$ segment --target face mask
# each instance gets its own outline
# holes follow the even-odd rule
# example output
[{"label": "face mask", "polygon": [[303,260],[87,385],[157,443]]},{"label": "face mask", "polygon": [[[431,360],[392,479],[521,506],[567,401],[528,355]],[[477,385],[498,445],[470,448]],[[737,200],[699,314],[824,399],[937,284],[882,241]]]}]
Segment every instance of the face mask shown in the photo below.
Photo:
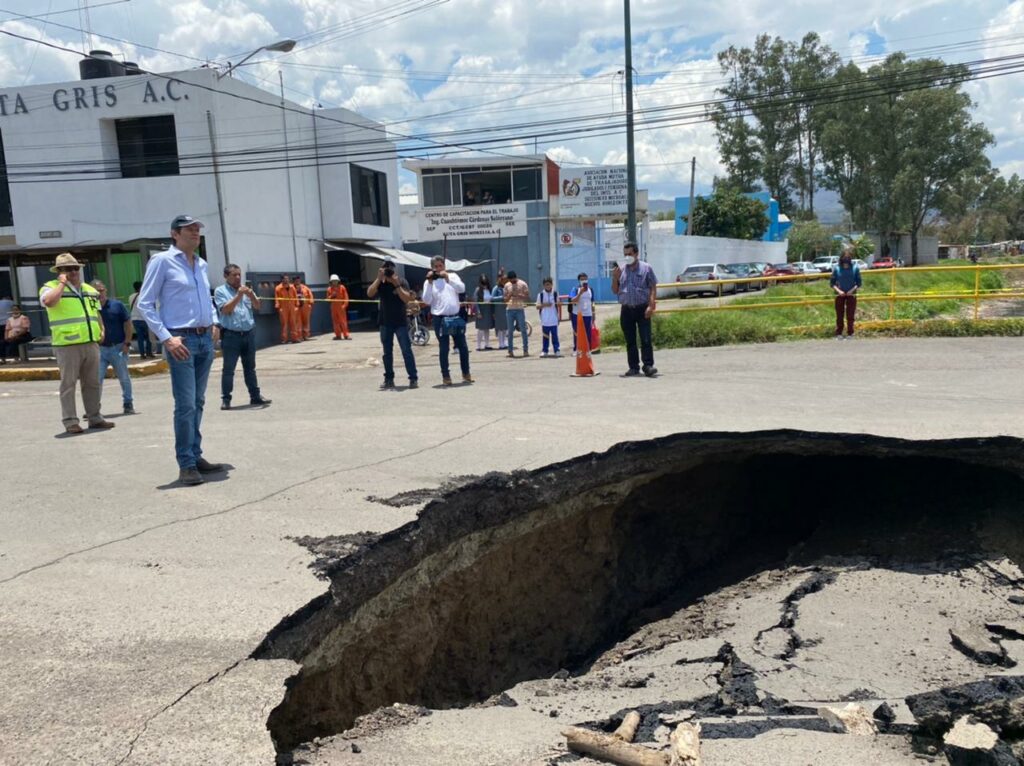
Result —
[{"label": "face mask", "polygon": [[633,265],[636,261],[636,257],[634,256],[625,256],[624,259],[626,264],[629,265]]}]

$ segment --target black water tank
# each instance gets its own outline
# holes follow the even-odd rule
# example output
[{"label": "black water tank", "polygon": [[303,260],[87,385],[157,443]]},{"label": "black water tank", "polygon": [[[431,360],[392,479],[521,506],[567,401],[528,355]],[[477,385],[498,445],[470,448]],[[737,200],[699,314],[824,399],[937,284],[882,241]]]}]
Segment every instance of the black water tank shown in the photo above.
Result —
[{"label": "black water tank", "polygon": [[87,58],[82,59],[79,63],[81,80],[120,76],[126,73],[125,65],[115,60],[110,52],[101,50],[92,50]]},{"label": "black water tank", "polygon": [[141,69],[136,62],[126,61],[124,63],[125,75],[139,75],[143,74]]}]

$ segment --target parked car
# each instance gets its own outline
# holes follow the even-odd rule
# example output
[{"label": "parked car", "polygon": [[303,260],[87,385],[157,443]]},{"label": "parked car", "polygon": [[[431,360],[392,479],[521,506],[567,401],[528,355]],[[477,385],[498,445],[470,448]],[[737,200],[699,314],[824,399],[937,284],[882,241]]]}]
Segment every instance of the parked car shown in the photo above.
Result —
[{"label": "parked car", "polygon": [[[731,272],[722,264],[695,264],[688,267],[675,278],[678,283],[697,282],[702,282],[714,280],[729,280],[736,279],[736,275]],[[689,286],[683,284],[677,289],[680,298],[707,293],[713,295],[719,295],[718,287],[714,285],[704,284]],[[737,291],[737,282],[728,282],[721,286],[723,294],[733,293]]]},{"label": "parked car", "polygon": [[819,272],[826,273],[830,273],[838,263],[839,257],[837,256],[819,256],[812,261],[813,266],[817,268]]},{"label": "parked car", "polygon": [[765,271],[765,276],[794,276],[802,273],[792,264],[785,263],[787,264],[769,264],[768,268]]},{"label": "parked car", "polygon": [[[742,265],[747,266],[750,270],[750,277],[760,276],[764,276],[766,269],[771,265],[766,262],[748,262]],[[764,289],[768,285],[767,281],[762,281],[758,283],[750,283],[755,289]]]},{"label": "parked car", "polygon": [[865,261],[861,259],[853,259],[852,263],[856,266],[862,271],[866,271],[870,269],[869,264]]},{"label": "parked car", "polygon": [[[734,278],[747,280],[761,275],[749,265],[745,263],[738,263],[736,264],[726,264],[726,269],[733,274]],[[737,288],[739,292],[746,292],[759,289],[764,283],[746,281],[738,284]]]},{"label": "parked car", "polygon": [[817,267],[811,262],[801,261],[790,264],[800,272],[798,273],[819,275],[821,273]]},{"label": "parked car", "polygon": [[885,257],[883,258],[879,258],[873,261],[870,265],[870,269],[882,269],[897,268],[897,263],[892,257]]}]

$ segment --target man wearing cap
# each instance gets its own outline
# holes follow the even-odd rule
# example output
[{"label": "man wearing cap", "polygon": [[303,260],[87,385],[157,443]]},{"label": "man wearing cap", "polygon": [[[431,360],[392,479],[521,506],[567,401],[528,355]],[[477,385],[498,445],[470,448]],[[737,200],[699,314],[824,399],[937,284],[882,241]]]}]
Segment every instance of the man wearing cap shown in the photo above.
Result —
[{"label": "man wearing cap", "polygon": [[165,251],[156,254],[149,260],[137,303],[149,327],[163,347],[170,371],[174,409],[175,454],[179,467],[179,480],[187,486],[204,483],[201,474],[223,471],[225,467],[202,458],[200,425],[202,419],[207,382],[214,355],[212,332],[214,313],[206,262],[195,253],[200,243],[200,230],[205,224],[188,215],[179,215],[171,223],[172,245]]},{"label": "man wearing cap", "polygon": [[301,341],[310,340],[310,324],[313,307],[313,294],[310,288],[303,281],[303,277],[297,274],[293,280],[293,285],[296,291],[297,301],[296,320],[296,330]]},{"label": "man wearing cap", "polygon": [[342,335],[346,341],[350,339],[347,316],[347,312],[349,304],[349,297],[346,287],[340,283],[339,276],[333,273],[330,277],[330,283],[325,295],[330,303],[334,336],[334,340],[342,340]]},{"label": "man wearing cap", "polygon": [[228,264],[223,271],[225,282],[214,291],[214,301],[220,316],[223,364],[221,385],[222,399],[221,410],[230,410],[236,364],[241,358],[244,380],[250,396],[250,406],[270,405],[272,400],[262,397],[255,370],[256,347],[254,311],[260,309],[260,299],[248,285],[242,285],[240,267],[234,264]]},{"label": "man wearing cap", "polygon": [[57,278],[44,284],[39,294],[41,304],[46,308],[51,332],[51,338],[60,374],[60,396],[63,424],[67,433],[78,434],[83,432],[77,413],[75,398],[76,383],[80,383],[86,419],[90,428],[109,429],[115,424],[104,419],[100,413],[99,344],[105,338],[100,312],[100,296],[92,286],[82,283],[81,265],[70,252],[57,255],[55,264],[49,271],[58,274]]}]

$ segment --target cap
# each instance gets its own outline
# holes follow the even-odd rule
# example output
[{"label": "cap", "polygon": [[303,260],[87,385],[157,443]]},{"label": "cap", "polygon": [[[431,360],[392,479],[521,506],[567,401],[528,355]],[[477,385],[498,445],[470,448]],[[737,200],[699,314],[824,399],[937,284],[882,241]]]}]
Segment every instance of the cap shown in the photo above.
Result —
[{"label": "cap", "polygon": [[340,282],[340,278],[335,274],[331,274],[329,280],[331,282],[336,282],[334,281]]},{"label": "cap", "polygon": [[205,224],[189,215],[185,214],[180,214],[173,219],[170,228],[174,230],[182,228],[190,225],[197,224],[202,228]]}]

